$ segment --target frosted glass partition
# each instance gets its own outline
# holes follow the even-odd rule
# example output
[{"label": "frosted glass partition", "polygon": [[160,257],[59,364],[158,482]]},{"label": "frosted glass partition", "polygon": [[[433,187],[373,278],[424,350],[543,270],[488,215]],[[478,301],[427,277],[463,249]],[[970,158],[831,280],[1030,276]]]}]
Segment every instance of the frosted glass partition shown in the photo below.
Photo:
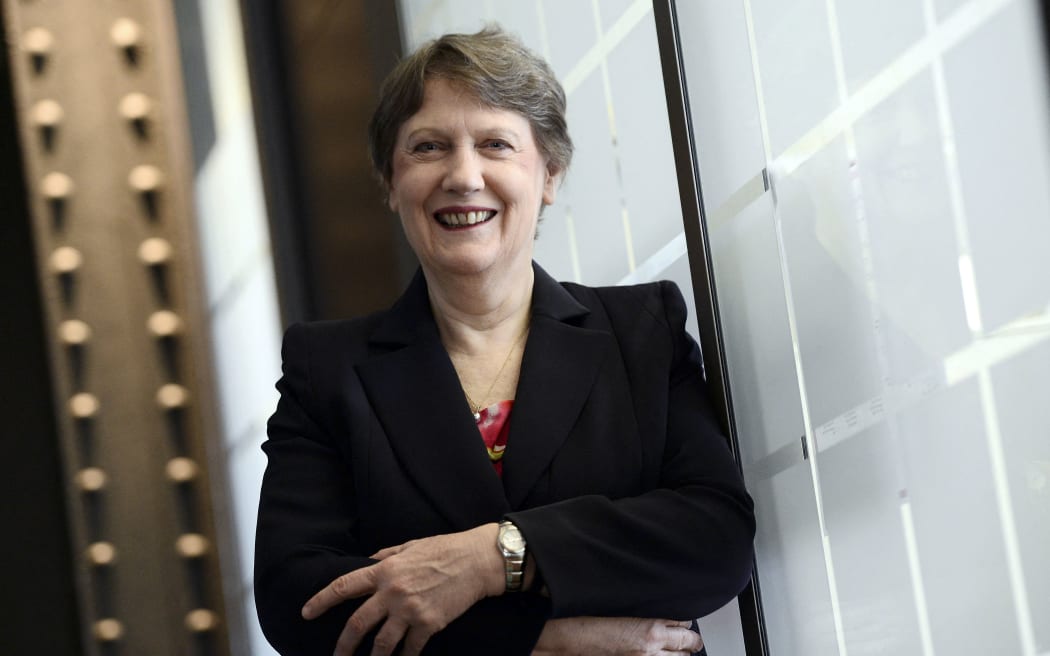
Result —
[{"label": "frosted glass partition", "polygon": [[[651,0],[570,0],[494,1],[400,0],[405,42],[410,50],[425,40],[450,31],[473,32],[492,20],[521,37],[525,44],[546,57],[567,91],[569,129],[576,146],[574,162],[554,205],[546,210],[536,249],[536,260],[556,278],[595,285],[636,283],[668,278],[678,283],[690,307],[689,329],[695,337],[697,326],[663,85],[654,16]],[[711,656],[743,656],[743,644],[736,602],[700,622]]]},{"label": "frosted glass partition", "polygon": [[744,470],[758,508],[758,571],[771,654],[1050,654],[1050,311],[1050,82],[1037,0],[682,0],[676,4],[727,366]]}]

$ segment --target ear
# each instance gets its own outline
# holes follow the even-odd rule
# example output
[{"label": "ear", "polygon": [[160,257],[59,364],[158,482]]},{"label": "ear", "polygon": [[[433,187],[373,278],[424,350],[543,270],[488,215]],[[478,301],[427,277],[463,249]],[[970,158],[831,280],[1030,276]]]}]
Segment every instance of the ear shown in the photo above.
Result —
[{"label": "ear", "polygon": [[561,177],[561,171],[548,164],[544,184],[542,197],[544,205],[552,205],[555,201],[557,188],[560,183]]},{"label": "ear", "polygon": [[399,208],[396,191],[391,184],[386,184],[386,202],[390,210],[396,214],[399,212]]}]

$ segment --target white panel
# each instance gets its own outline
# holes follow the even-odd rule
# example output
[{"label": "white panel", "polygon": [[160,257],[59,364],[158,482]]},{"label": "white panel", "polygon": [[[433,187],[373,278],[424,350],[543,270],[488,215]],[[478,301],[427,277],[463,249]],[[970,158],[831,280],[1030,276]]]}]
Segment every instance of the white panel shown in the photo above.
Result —
[{"label": "white panel", "polygon": [[1050,559],[1047,555],[1047,548],[1050,543],[1050,406],[1047,402],[1047,392],[1050,388],[1050,346],[1043,345],[999,365],[992,371],[1011,493],[1027,592],[1027,599],[1033,621],[1037,648],[1040,653],[1050,652]]},{"label": "white panel", "polygon": [[770,195],[766,194],[726,224],[711,233],[711,246],[727,362],[742,460],[746,467],[784,446],[799,443],[804,432],[800,400],[784,294],[784,287]]},{"label": "white panel", "polygon": [[921,1],[913,0],[836,0],[835,4],[841,41],[844,68],[849,91],[854,92],[862,85],[923,36],[925,32]]},{"label": "white panel", "polygon": [[231,122],[217,140],[195,181],[195,199],[208,303],[214,308],[228,293],[243,269],[252,265],[257,258],[269,256],[269,236],[255,144],[254,127],[249,114]]},{"label": "white panel", "polygon": [[956,241],[944,157],[932,80],[925,73],[911,81],[858,122],[856,129],[858,163],[881,317],[880,327],[886,346],[890,377],[894,383],[907,380],[920,371],[938,366],[942,359],[968,344],[970,337],[964,310],[958,264],[959,247]]},{"label": "white panel", "polygon": [[575,223],[582,278],[585,284],[614,284],[629,272],[616,167],[616,158],[608,123],[604,90],[600,72],[596,70],[586,78],[569,99],[568,116],[569,129],[576,146],[573,167],[562,189],[560,203],[572,213]]},{"label": "white panel", "polygon": [[686,69],[691,115],[696,140],[704,203],[709,213],[722,205],[727,199],[765,166],[760,120],[743,3],[715,0],[704,2],[682,2],[677,4],[680,24],[686,34],[700,33],[703,38],[683,38],[681,46]]},{"label": "white panel", "polygon": [[659,274],[655,279],[666,279],[675,282],[678,286],[685,300],[687,309],[686,330],[699,343],[699,335],[694,295],[692,289],[692,281],[688,258],[684,255],[672,263],[669,267]]},{"label": "white panel", "polygon": [[770,143],[775,157],[828,114],[838,103],[830,36],[824,0],[750,0],[753,11],[754,28],[769,126]]},{"label": "white panel", "polygon": [[764,612],[771,656],[832,655],[837,653],[837,647],[831,600],[828,589],[820,532],[817,518],[810,469],[804,464],[800,464],[770,479],[749,484],[755,498],[758,527],[756,550],[759,562]]},{"label": "white panel", "polygon": [[249,588],[253,585],[253,571],[255,535],[261,484],[267,458],[260,447],[266,436],[265,424],[260,422],[226,453],[230,488],[232,499],[233,519],[236,525],[238,552],[242,566],[242,583]]},{"label": "white panel", "polygon": [[280,375],[280,352],[281,338],[277,321],[278,314],[271,269],[262,260],[255,268],[248,271],[239,281],[237,292],[212,317],[212,338],[224,435],[227,442],[240,439],[246,431],[262,417],[268,416],[276,406],[277,394],[273,386]]},{"label": "white panel", "polygon": [[822,424],[845,410],[880,393],[883,373],[879,364],[858,221],[853,189],[849,179],[849,164],[842,139],[830,144],[777,186],[779,208],[796,318],[799,346],[810,414],[814,426]]},{"label": "white panel", "polygon": [[948,390],[905,412],[899,417],[910,497],[915,518],[918,552],[926,588],[933,642],[937,653],[958,655],[1021,654],[992,474],[984,431],[981,398],[974,379]]},{"label": "white panel", "polygon": [[616,124],[619,161],[625,202],[630,222],[635,261],[641,264],[683,230],[682,217],[662,76],[654,73],[660,71],[660,59],[653,15],[649,13],[608,57],[608,72]]},{"label": "white panel", "polygon": [[723,607],[699,620],[698,625],[708,654],[718,656],[746,656],[745,647],[741,637],[743,631],[740,620],[740,608],[735,598]]},{"label": "white panel", "polygon": [[597,42],[598,37],[592,3],[588,0],[542,0],[546,23],[545,27],[549,45],[550,62],[559,79],[563,79],[566,75]]},{"label": "white panel", "polygon": [[922,654],[921,643],[900,509],[902,482],[899,453],[886,426],[881,425],[821,452],[818,461],[825,519],[836,573],[836,580],[847,648],[849,655]]},{"label": "white panel", "polygon": [[601,17],[601,22],[603,30],[608,30],[627,10],[627,9],[638,0],[599,0],[596,4],[598,5]]},{"label": "white panel", "polygon": [[543,217],[539,226],[537,241],[535,245],[534,259],[554,278],[561,281],[575,281],[571,244],[569,220],[559,194],[559,200],[553,205],[544,210]]},{"label": "white panel", "polygon": [[534,2],[507,2],[498,0],[489,4],[493,12],[491,18],[508,31],[516,35],[521,39],[525,46],[542,56],[544,47],[543,36],[543,27],[539,21],[540,14]]},{"label": "white panel", "polygon": [[954,120],[961,177],[984,327],[991,330],[1021,316],[1046,307],[1050,298],[1050,275],[1046,263],[1050,234],[1050,137],[1048,118],[1046,54],[1039,35],[1038,7],[1032,2],[1015,2],[949,53],[944,62]]}]

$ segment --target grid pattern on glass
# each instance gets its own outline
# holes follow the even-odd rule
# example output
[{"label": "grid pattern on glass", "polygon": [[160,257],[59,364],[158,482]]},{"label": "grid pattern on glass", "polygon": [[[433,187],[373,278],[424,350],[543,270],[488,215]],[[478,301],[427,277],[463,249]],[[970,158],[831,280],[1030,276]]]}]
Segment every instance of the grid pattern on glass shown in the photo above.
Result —
[{"label": "grid pattern on glass", "polygon": [[[782,533],[781,540],[796,539],[800,530],[815,531],[825,570],[818,573],[798,550],[759,550],[762,590],[782,591],[763,599],[773,654],[800,649],[798,625],[812,620],[787,601],[800,594],[834,626],[834,647],[818,653],[1016,653],[1033,655],[1050,653],[1050,617],[1046,611],[1045,500],[1048,435],[1030,390],[1047,388],[1045,371],[1020,364],[1045,357],[1050,338],[1050,276],[1044,254],[1050,239],[1048,80],[1037,2],[1025,0],[887,2],[811,0],[785,2],[705,0],[678,4],[683,47],[728,365],[746,474],[760,507],[760,535]],[[793,414],[801,415],[813,503],[810,529],[786,523],[765,495],[767,483],[799,468],[797,424],[767,420]],[[756,367],[756,350],[788,341],[794,359],[768,357]],[[797,380],[782,389],[782,405],[770,406],[767,378]],[[807,568],[827,584],[816,587],[793,573]],[[894,33],[874,39],[875,25],[890,26]],[[977,561],[986,573],[970,576]]]}]

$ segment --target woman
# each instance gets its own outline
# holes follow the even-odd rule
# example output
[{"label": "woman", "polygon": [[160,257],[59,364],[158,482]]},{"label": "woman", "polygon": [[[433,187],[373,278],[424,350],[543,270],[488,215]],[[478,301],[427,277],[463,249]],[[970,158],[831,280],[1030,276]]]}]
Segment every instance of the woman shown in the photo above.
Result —
[{"label": "woman", "polygon": [[285,336],[279,405],[269,424],[256,553],[256,601],[267,638],[284,654],[421,653],[472,654],[643,653],[690,653],[703,645],[688,621],[718,608],[741,590],[750,575],[754,527],[752,505],[705,399],[698,348],[684,331],[685,303],[672,283],[603,289],[557,283],[531,261],[542,207],[552,203],[573,151],[565,126],[565,95],[546,64],[503,32],[491,29],[472,35],[446,35],[403,61],[385,82],[370,130],[373,162],[420,264],[420,272],[392,309],[363,319],[292,326]]}]

